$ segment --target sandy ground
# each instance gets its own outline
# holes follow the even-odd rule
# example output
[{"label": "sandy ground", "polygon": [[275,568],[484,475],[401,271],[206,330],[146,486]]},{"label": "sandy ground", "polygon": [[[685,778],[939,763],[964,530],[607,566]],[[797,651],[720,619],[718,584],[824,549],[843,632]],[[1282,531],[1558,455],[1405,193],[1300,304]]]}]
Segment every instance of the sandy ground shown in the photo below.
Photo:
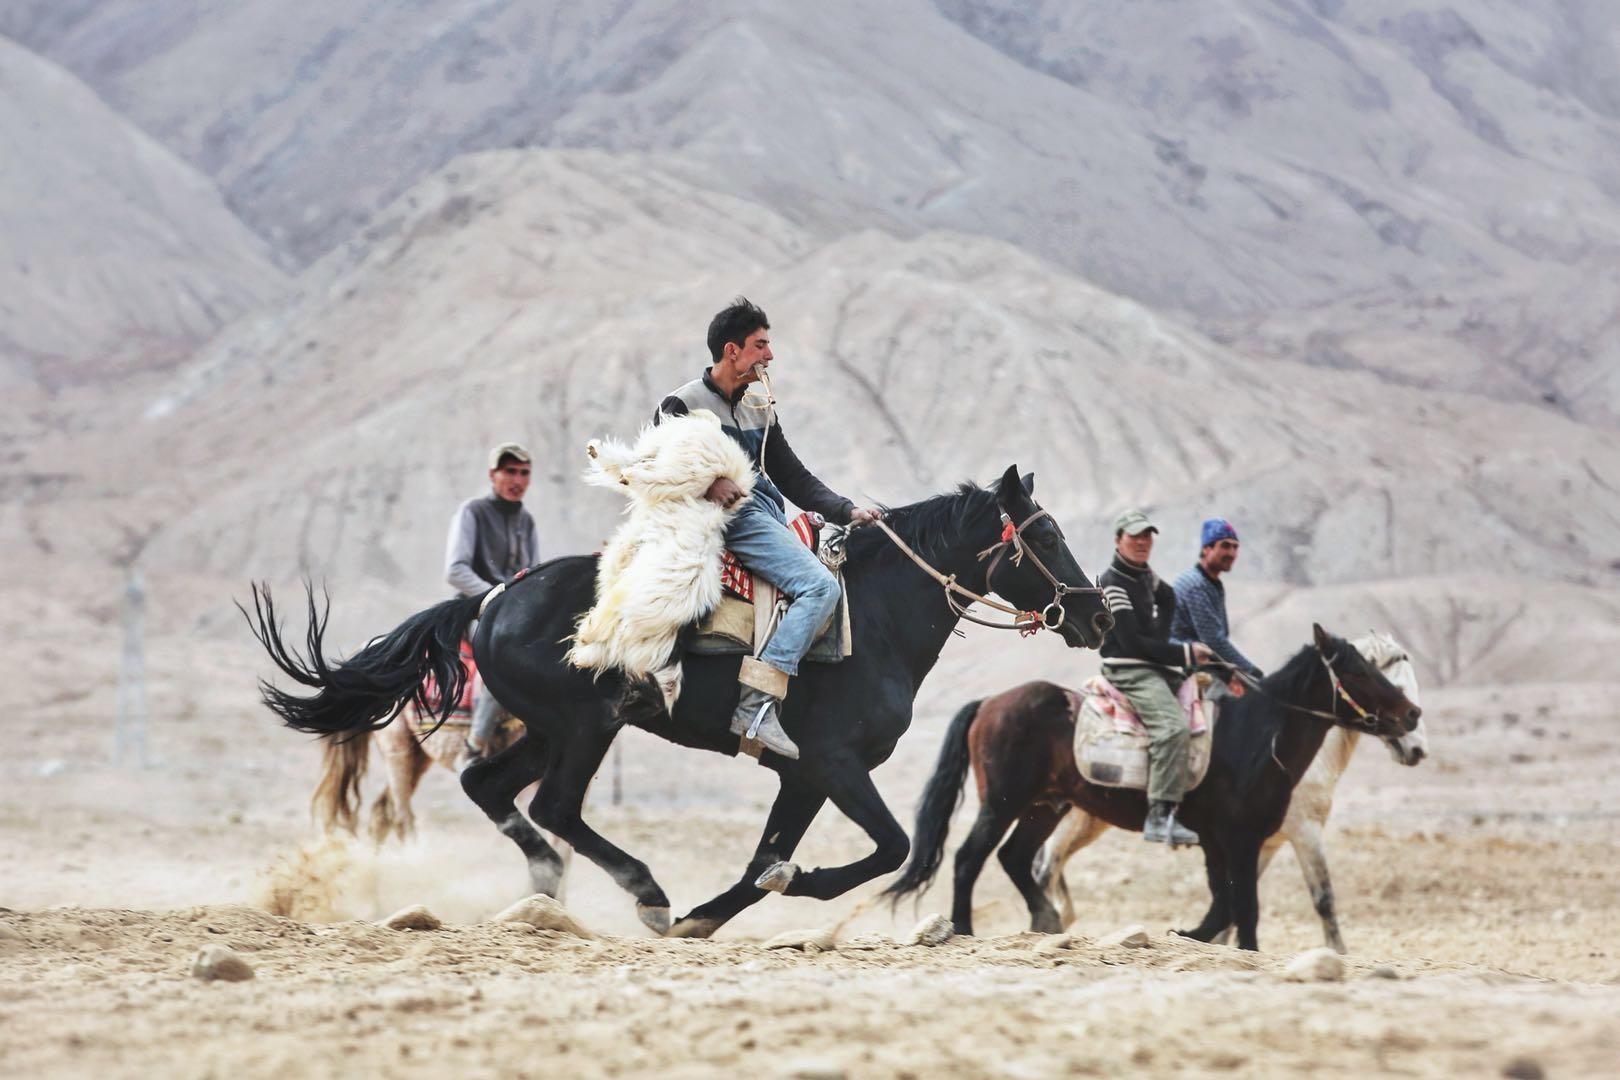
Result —
[{"label": "sandy ground", "polygon": [[[1198,916],[1205,900],[1199,861],[1111,833],[1069,865],[1079,907],[1074,948],[1043,953],[1010,886],[992,862],[977,892],[980,938],[931,947],[897,945],[920,915],[949,907],[943,887],[895,914],[870,903],[876,884],[832,904],[771,896],[708,942],[652,940],[635,920],[631,904],[594,866],[575,865],[565,898],[571,912],[602,936],[592,940],[483,922],[527,891],[521,858],[462,798],[448,771],[431,773],[419,794],[420,837],[384,850],[313,844],[305,812],[316,749],[233,700],[196,699],[153,730],[150,767],[112,764],[103,693],[58,702],[27,723],[28,749],[0,766],[0,1049],[9,1075],[602,1075],[854,1076],[1276,1073],[1458,1075],[1611,1075],[1620,1055],[1619,795],[1608,778],[1620,756],[1614,685],[1437,690],[1426,695],[1434,758],[1414,770],[1396,767],[1377,745],[1363,748],[1341,788],[1329,846],[1350,957],[1344,982],[1298,985],[1281,977],[1289,957],[1322,941],[1291,856],[1282,854],[1262,885],[1261,955],[1166,937]],[[743,868],[773,788],[752,763],[687,754],[632,732],[619,759],[619,803],[611,760],[593,791],[588,816],[603,832],[645,858],[682,911],[724,886]],[[908,819],[949,710],[930,707],[878,781],[898,812]],[[799,851],[803,865],[848,861],[865,843],[847,822],[826,814]],[[188,973],[199,946],[227,943],[257,968],[247,983],[201,983]],[[841,945],[834,953],[767,952],[759,943],[783,929],[836,927]],[[434,932],[387,931],[368,922],[409,903],[425,903],[449,924]],[[278,918],[256,906],[292,880],[305,919]],[[1101,948],[1095,939],[1132,922],[1151,932],[1148,949]]]}]

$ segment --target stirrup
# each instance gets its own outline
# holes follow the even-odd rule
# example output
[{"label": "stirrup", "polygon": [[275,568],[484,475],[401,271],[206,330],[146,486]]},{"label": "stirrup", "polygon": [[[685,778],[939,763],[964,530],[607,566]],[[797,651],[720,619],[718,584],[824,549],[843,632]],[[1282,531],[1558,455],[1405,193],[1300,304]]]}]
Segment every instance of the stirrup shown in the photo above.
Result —
[{"label": "stirrup", "polygon": [[746,741],[757,742],[759,730],[768,711],[775,702],[768,699],[763,702],[752,720],[747,727],[742,737]]}]

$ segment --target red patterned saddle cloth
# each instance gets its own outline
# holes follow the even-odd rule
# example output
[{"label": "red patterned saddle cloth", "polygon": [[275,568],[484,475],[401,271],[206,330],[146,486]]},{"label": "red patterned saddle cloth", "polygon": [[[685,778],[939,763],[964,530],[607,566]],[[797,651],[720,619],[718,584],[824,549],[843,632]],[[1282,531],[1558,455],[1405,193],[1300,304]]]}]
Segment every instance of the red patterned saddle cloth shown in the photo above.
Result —
[{"label": "red patterned saddle cloth", "polygon": [[[752,603],[754,591],[753,576],[729,550],[723,550],[722,555],[721,582],[725,592],[745,602]],[[807,513],[801,513],[789,523],[789,527],[797,538],[813,552],[817,549],[820,524]]]},{"label": "red patterned saddle cloth", "polygon": [[[477,669],[470,641],[464,637],[459,645],[459,655],[466,677],[452,714],[452,721],[470,719],[472,707],[473,684]],[[424,678],[422,699],[434,710],[438,709],[439,691],[433,676],[430,674]]]}]

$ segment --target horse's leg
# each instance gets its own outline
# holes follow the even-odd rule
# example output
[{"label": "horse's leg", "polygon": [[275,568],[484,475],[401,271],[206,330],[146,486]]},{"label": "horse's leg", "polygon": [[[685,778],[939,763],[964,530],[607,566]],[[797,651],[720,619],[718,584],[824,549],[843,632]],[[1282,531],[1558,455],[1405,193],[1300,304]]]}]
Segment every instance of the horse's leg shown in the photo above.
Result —
[{"label": "horse's leg", "polygon": [[408,806],[408,797],[399,793],[415,786],[411,777],[417,770],[416,759],[421,753],[410,724],[399,722],[381,730],[375,739],[384,761],[386,782],[371,806],[368,823],[368,833],[373,844],[380,846],[393,834],[403,841],[409,834],[407,818],[401,811],[401,806]]},{"label": "horse's leg", "polygon": [[561,883],[564,865],[556,852],[515,805],[517,794],[544,774],[545,768],[543,743],[527,735],[491,756],[468,766],[459,776],[465,793],[523,853],[528,865],[532,888],[536,892],[555,897]]},{"label": "horse's leg", "polygon": [[1206,942],[1212,941],[1216,935],[1225,931],[1232,924],[1230,885],[1227,874],[1225,853],[1221,846],[1214,838],[1204,839],[1202,845],[1205,859],[1206,877],[1211,896],[1210,906],[1199,925],[1191,929],[1174,931],[1179,935]]},{"label": "horse's leg", "polygon": [[837,807],[866,832],[875,844],[874,852],[865,857],[844,865],[803,871],[786,862],[780,862],[767,869],[756,882],[765,888],[794,896],[808,896],[824,900],[833,899],[870,880],[900,868],[909,854],[910,844],[905,832],[881,798],[864,764],[852,757],[842,757],[816,770],[815,783]]},{"label": "horse's leg", "polygon": [[1229,885],[1232,920],[1236,926],[1237,948],[1253,951],[1257,950],[1258,897],[1258,859],[1262,838],[1240,834],[1225,839],[1226,868]]},{"label": "horse's leg", "polygon": [[977,819],[954,855],[952,917],[955,933],[969,937],[973,934],[972,913],[972,894],[978,877],[986,860],[1005,834],[1016,813],[1002,807],[999,800],[990,800],[981,804]]},{"label": "horse's leg", "polygon": [[[1279,832],[1268,837],[1262,846],[1258,862],[1257,877],[1263,877],[1271,861],[1280,847],[1284,836]],[[1228,925],[1211,939],[1211,943],[1225,945],[1230,945],[1234,932],[1234,928],[1229,922]]]},{"label": "horse's leg", "polygon": [[1110,827],[1105,821],[1075,806],[1058,824],[1045,849],[1044,873],[1036,875],[1036,883],[1044,888],[1050,901],[1057,906],[1062,926],[1067,927],[1075,921],[1075,915],[1072,897],[1065,875],[1066,862],[1077,852],[1090,844]]},{"label": "horse's leg", "polygon": [[[1320,827],[1313,821],[1304,823],[1289,837],[1316,910],[1322,922],[1326,944],[1343,955],[1347,950],[1336,918],[1335,901]],[[1269,858],[1268,849],[1262,849],[1260,873],[1264,873],[1265,865]]]},{"label": "horse's leg", "polygon": [[597,833],[582,820],[583,801],[590,783],[619,730],[606,702],[580,708],[581,716],[564,718],[564,722],[549,729],[557,744],[530,813],[535,822],[571,845],[577,852],[607,872],[612,879],[636,899],[638,918],[660,935],[670,927],[669,900],[645,865]]},{"label": "horse's leg", "polygon": [[1036,883],[1031,872],[1034,857],[1065,812],[1066,807],[1038,804],[1027,811],[997,854],[1001,865],[1025,901],[1031,916],[1031,931],[1039,933],[1059,933],[1064,928],[1059,915],[1044,891]]},{"label": "horse's leg", "polygon": [[766,896],[768,892],[756,883],[762,873],[779,862],[789,859],[817,813],[825,803],[826,796],[784,776],[777,797],[773,804],[754,854],[740,880],[728,890],[695,908],[671,927],[666,937],[707,937],[742,911]]},{"label": "horse's leg", "polygon": [[399,822],[398,828],[402,837],[414,836],[415,828],[413,798],[422,778],[432,767],[433,761],[422,745],[412,738],[411,752],[396,777],[391,775],[391,788],[394,812]]}]

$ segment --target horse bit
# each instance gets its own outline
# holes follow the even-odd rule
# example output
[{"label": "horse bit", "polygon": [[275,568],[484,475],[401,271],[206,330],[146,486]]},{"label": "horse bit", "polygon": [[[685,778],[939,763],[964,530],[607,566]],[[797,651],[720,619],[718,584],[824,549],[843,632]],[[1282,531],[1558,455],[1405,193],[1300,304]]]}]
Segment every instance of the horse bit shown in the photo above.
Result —
[{"label": "horse bit", "polygon": [[[955,615],[972,623],[994,629],[1018,630],[1023,636],[1030,636],[1044,628],[1056,632],[1065,622],[1065,612],[1062,605],[1066,594],[1101,595],[1101,588],[1081,588],[1069,585],[1057,578],[1023,540],[1023,531],[1039,520],[1051,517],[1045,509],[1038,509],[1017,526],[1003,513],[1003,529],[1000,541],[978,554],[979,561],[991,558],[986,573],[987,589],[997,566],[1010,547],[1013,551],[1012,564],[1018,567],[1027,556],[1054,590],[1053,600],[1041,612],[1023,611],[972,591],[958,583],[955,575],[942,574],[914,551],[880,518],[874,522],[900,550],[944,588],[947,603]],[[1014,617],[1012,623],[999,623],[975,617],[967,608],[974,603],[980,603]],[[957,599],[958,595],[968,598],[966,605]],[[1052,523],[1062,537],[1062,531],[1054,519]]]}]

